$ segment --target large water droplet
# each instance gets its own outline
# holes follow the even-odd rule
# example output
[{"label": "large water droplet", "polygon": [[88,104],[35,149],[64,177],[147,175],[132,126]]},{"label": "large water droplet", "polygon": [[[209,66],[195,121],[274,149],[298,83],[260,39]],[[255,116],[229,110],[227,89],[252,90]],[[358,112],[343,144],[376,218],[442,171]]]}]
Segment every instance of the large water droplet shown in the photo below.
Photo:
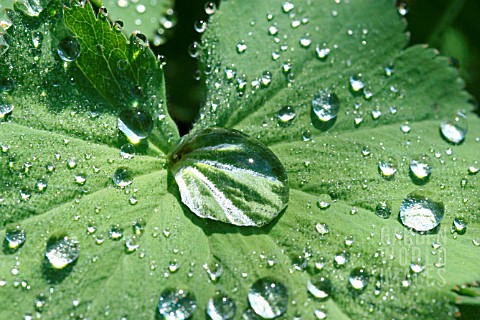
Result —
[{"label": "large water droplet", "polygon": [[26,238],[26,234],[24,229],[20,226],[17,226],[13,227],[9,227],[6,229],[5,238],[5,243],[9,250],[10,251],[15,251],[19,249],[25,242]]},{"label": "large water droplet", "polygon": [[140,110],[132,110],[128,109],[123,111],[119,114],[118,123],[118,127],[120,131],[124,133],[127,138],[131,143],[136,144],[140,142],[140,140],[147,138],[151,132],[153,128],[153,120],[151,116],[148,112]]},{"label": "large water droplet", "polygon": [[210,128],[185,137],[179,146],[169,157],[169,162],[172,172],[179,187],[182,201],[194,213],[202,217],[242,226],[261,226],[270,222],[285,208],[288,202],[289,192],[288,181],[285,169],[275,154],[259,142],[237,131],[217,128]]},{"label": "large water droplet", "polygon": [[289,301],[289,295],[287,287],[282,283],[274,279],[268,277],[260,279],[253,284],[248,294],[248,299],[251,307],[255,312],[257,314],[266,319],[272,319],[280,316],[286,312]]},{"label": "large water droplet", "polygon": [[27,15],[31,17],[36,17],[40,15],[40,14],[43,10],[44,9],[40,1],[41,0],[17,0],[17,5],[20,10]]},{"label": "large water droplet", "polygon": [[438,226],[443,218],[445,209],[443,203],[433,199],[433,195],[424,190],[421,189],[409,194],[403,201],[400,210],[400,219],[404,225],[417,231],[429,231]]},{"label": "large water droplet", "polygon": [[466,117],[462,112],[458,112],[452,119],[443,121],[440,125],[440,130],[443,138],[452,143],[457,144],[461,143],[465,138],[468,129],[468,125]]},{"label": "large water droplet", "polygon": [[363,267],[360,267],[353,269],[350,274],[348,280],[351,287],[356,290],[360,291],[365,289],[368,284],[369,280],[369,278],[368,274],[364,268]]},{"label": "large water droplet", "polygon": [[81,48],[79,40],[76,37],[72,36],[68,36],[61,40],[58,46],[57,52],[60,58],[64,61],[70,62],[75,60],[80,56],[81,52]]},{"label": "large water droplet", "polygon": [[207,313],[212,320],[225,320],[234,319],[236,312],[236,305],[234,301],[223,293],[218,293],[208,301],[207,308]]},{"label": "large water droplet", "polygon": [[329,121],[337,117],[340,107],[340,101],[338,97],[335,93],[331,93],[323,91],[321,91],[315,95],[312,101],[312,105],[313,111],[320,121],[325,122]]},{"label": "large water droplet", "polygon": [[195,296],[191,293],[183,289],[176,289],[168,288],[162,292],[159,301],[158,306],[158,310],[160,314],[167,320],[182,320],[190,318],[194,313],[197,307]]},{"label": "large water droplet", "polygon": [[78,241],[71,239],[66,236],[61,237],[53,237],[49,239],[47,243],[45,256],[48,260],[52,268],[57,269],[62,269],[69,265],[73,263],[78,259],[80,252],[80,247]]},{"label": "large water droplet", "polygon": [[333,289],[333,285],[329,279],[321,275],[317,275],[311,279],[307,284],[307,288],[308,292],[318,299],[325,300],[330,297],[331,294]]}]

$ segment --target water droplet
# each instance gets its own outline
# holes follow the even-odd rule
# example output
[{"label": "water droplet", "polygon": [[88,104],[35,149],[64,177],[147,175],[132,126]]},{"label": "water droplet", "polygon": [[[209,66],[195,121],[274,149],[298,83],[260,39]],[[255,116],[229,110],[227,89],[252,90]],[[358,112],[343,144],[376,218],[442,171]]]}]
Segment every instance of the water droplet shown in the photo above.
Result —
[{"label": "water droplet", "polygon": [[420,273],[424,271],[425,270],[425,266],[421,258],[418,258],[410,263],[410,270],[414,273]]},{"label": "water droplet", "polygon": [[378,216],[385,219],[388,219],[392,213],[391,207],[391,203],[388,201],[384,201],[386,202],[381,202],[376,206],[375,213]]},{"label": "water droplet", "polygon": [[194,28],[197,33],[204,33],[208,26],[207,22],[205,20],[199,19],[201,20],[196,21],[194,25]]},{"label": "water droplet", "polygon": [[353,269],[350,274],[348,280],[351,287],[356,290],[361,291],[365,289],[368,284],[369,280],[369,277],[366,271],[363,267],[358,267],[354,269]]},{"label": "water droplet", "polygon": [[454,218],[452,225],[452,231],[456,233],[461,235],[465,234],[467,227],[468,224],[467,221],[461,218]]},{"label": "water droplet", "polygon": [[5,243],[7,246],[9,250],[14,251],[18,250],[25,242],[26,240],[26,235],[25,230],[20,226],[18,225],[14,227],[9,227],[6,229],[5,238]]},{"label": "water droplet", "polygon": [[73,36],[69,36],[61,40],[58,46],[57,52],[59,56],[63,61],[70,62],[75,60],[80,56],[81,52],[81,48],[79,40],[75,37]]},{"label": "water droplet", "polygon": [[351,90],[354,92],[358,92],[364,88],[365,87],[365,83],[362,81],[362,77],[361,74],[356,74],[358,75],[354,75],[349,78],[350,86]]},{"label": "water droplet", "polygon": [[326,47],[325,48],[325,44],[321,46],[319,45],[316,46],[316,52],[318,59],[323,60],[325,60],[328,56],[330,53],[330,49]]},{"label": "water droplet", "polygon": [[122,188],[123,188],[129,185],[133,182],[133,175],[132,171],[128,168],[124,167],[117,168],[113,176],[113,180],[114,184]]},{"label": "water droplet", "polygon": [[273,25],[269,27],[268,30],[268,34],[273,36],[278,34],[279,30],[277,26],[275,25]]},{"label": "water droplet", "polygon": [[40,1],[41,0],[17,0],[16,3],[18,7],[22,12],[31,17],[38,17],[43,10],[44,9]]},{"label": "water droplet", "polygon": [[286,124],[291,123],[291,122],[296,116],[296,114],[294,108],[290,106],[284,106],[278,111],[277,116],[281,124]]},{"label": "water droplet", "polygon": [[468,129],[468,125],[466,116],[462,112],[458,112],[452,119],[443,121],[440,125],[440,130],[443,138],[450,142],[455,144],[459,144],[463,142],[465,138]]},{"label": "water droplet", "polygon": [[122,227],[118,224],[114,224],[116,225],[112,225],[109,230],[109,235],[110,239],[114,240],[118,240],[122,238],[124,233],[124,231]]},{"label": "water droplet", "polygon": [[248,294],[248,298],[251,308],[260,316],[266,319],[272,319],[280,316],[286,312],[289,301],[289,295],[287,287],[283,283],[271,278],[267,277],[257,280],[251,287]]},{"label": "water droplet", "polygon": [[243,41],[241,42],[236,45],[236,49],[237,53],[241,54],[245,52],[247,50],[247,46]]},{"label": "water droplet", "polygon": [[329,121],[337,117],[340,107],[340,101],[338,97],[335,93],[330,93],[323,91],[321,91],[315,95],[312,101],[312,105],[313,111],[320,121],[325,122]]},{"label": "water droplet", "polygon": [[195,58],[197,58],[199,56],[200,52],[200,44],[196,41],[195,41],[191,43],[188,49],[188,54],[189,52],[190,57]]},{"label": "water droplet", "polygon": [[118,127],[120,131],[124,133],[128,140],[133,144],[137,144],[143,139],[147,138],[151,132],[153,128],[153,120],[151,116],[148,112],[140,110],[130,110],[128,109],[121,112],[118,119]]},{"label": "water droplet", "polygon": [[397,166],[398,164],[395,158],[390,156],[385,159],[381,160],[378,165],[379,171],[382,176],[387,179],[393,178],[393,177],[397,171]]},{"label": "water droplet", "polygon": [[133,234],[136,236],[140,236],[144,233],[146,225],[146,223],[143,218],[138,218],[140,219],[137,219],[133,222],[132,227]]},{"label": "water droplet", "polygon": [[216,13],[217,8],[216,4],[213,2],[206,2],[204,6],[205,13],[208,15],[212,15]]},{"label": "water droplet", "polygon": [[287,1],[282,4],[282,10],[286,13],[288,13],[294,9],[294,4],[288,1]]},{"label": "water droplet", "polygon": [[313,135],[311,131],[309,130],[307,130],[302,133],[302,140],[305,141],[310,141],[313,137]]},{"label": "water droplet", "polygon": [[269,86],[272,80],[272,76],[270,72],[268,71],[264,71],[261,76],[260,80],[261,84],[262,87],[265,88]]},{"label": "water droplet", "polygon": [[468,173],[471,175],[476,175],[480,170],[480,168],[476,166],[469,166],[468,169]]},{"label": "water droplet", "polygon": [[[113,22],[113,28],[118,31],[122,31],[124,27],[124,22],[122,20],[118,19]],[[122,61],[127,61],[125,60],[119,60]],[[121,70],[123,69],[118,68]],[[125,70],[124,68],[123,70]]]},{"label": "water droplet", "polygon": [[86,182],[87,179],[85,174],[76,174],[74,177],[75,183],[81,186],[83,186]]},{"label": "water droplet", "polygon": [[432,170],[432,166],[427,163],[429,163],[429,159],[427,155],[423,154],[414,159],[413,158],[410,162],[410,166],[409,166],[411,174],[417,179],[423,181],[424,181],[428,180],[431,174]]},{"label": "water droplet", "polygon": [[125,249],[127,253],[130,253],[136,251],[139,247],[140,245],[138,239],[134,236],[127,236],[125,240]]},{"label": "water droplet", "polygon": [[311,40],[309,36],[307,35],[305,35],[300,38],[299,42],[301,46],[301,47],[306,48],[308,48],[311,44],[312,41]]},{"label": "water droplet", "polygon": [[320,306],[320,307],[315,309],[314,312],[314,314],[317,319],[322,319],[320,320],[326,319],[328,315],[327,310],[325,306]]},{"label": "water droplet", "polygon": [[316,230],[322,237],[328,235],[330,233],[328,225],[324,223],[319,223],[315,225],[315,228]]},{"label": "water droplet", "polygon": [[9,45],[5,39],[3,33],[0,33],[0,57],[4,55],[8,50],[9,49]]},{"label": "water droplet", "polygon": [[236,305],[234,301],[226,295],[220,292],[213,297],[208,301],[207,308],[207,313],[212,320],[225,320],[234,319],[236,312]]},{"label": "water droplet", "polygon": [[203,267],[207,273],[209,277],[212,282],[217,282],[223,273],[223,267],[218,263],[214,263],[210,264],[204,264]]},{"label": "water droplet", "polygon": [[402,16],[406,16],[408,13],[408,5],[407,1],[401,0],[399,1],[397,1],[397,9],[400,15]]},{"label": "water droplet", "polygon": [[333,288],[332,282],[327,278],[321,275],[315,275],[307,284],[307,288],[308,292],[314,296],[316,298],[321,300],[325,300],[329,298],[332,292]]},{"label": "water droplet", "polygon": [[51,237],[47,243],[45,256],[48,260],[52,268],[57,269],[62,269],[73,263],[78,259],[80,252],[79,242],[66,236],[61,237]]},{"label": "water droplet", "polygon": [[211,128],[186,136],[177,149],[169,156],[169,164],[180,191],[182,202],[190,208],[198,216],[242,226],[261,226],[271,221],[284,209],[288,202],[288,184],[286,172],[279,160],[269,149],[257,141],[237,131],[218,128]]},{"label": "water droplet", "polygon": [[191,293],[183,289],[177,289],[169,288],[163,291],[159,299],[158,308],[159,313],[167,320],[178,320],[187,319],[191,317],[194,313],[197,307],[195,296]]},{"label": "water droplet", "polygon": [[124,144],[120,149],[120,154],[121,158],[126,159],[131,159],[134,157],[135,153],[135,149],[133,145],[128,143],[126,144]]},{"label": "water droplet", "polygon": [[0,95],[0,120],[4,118],[8,115],[12,113],[14,109],[15,108],[13,103],[11,102],[9,98],[3,95]]},{"label": "water droplet", "polygon": [[340,252],[339,252],[334,255],[334,259],[333,262],[335,267],[337,268],[344,267],[348,262],[350,257],[350,253],[348,251],[344,250]]},{"label": "water droplet", "polygon": [[421,189],[409,194],[402,202],[400,210],[400,218],[404,226],[408,227],[420,232],[425,231],[429,231],[438,226],[443,218],[445,209],[442,202],[434,200],[433,194]]}]

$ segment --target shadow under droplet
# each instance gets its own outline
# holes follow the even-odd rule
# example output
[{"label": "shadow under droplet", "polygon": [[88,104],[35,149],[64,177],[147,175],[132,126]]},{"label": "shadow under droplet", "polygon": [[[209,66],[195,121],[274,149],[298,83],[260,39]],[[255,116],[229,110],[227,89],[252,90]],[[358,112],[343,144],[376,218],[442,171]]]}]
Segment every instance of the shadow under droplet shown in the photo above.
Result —
[{"label": "shadow under droplet", "polygon": [[76,264],[77,260],[63,268],[64,269],[57,269],[52,267],[50,263],[46,257],[45,256],[42,265],[42,274],[49,284],[58,284],[62,282],[66,277],[68,277],[73,270],[73,268]]},{"label": "shadow under droplet", "polygon": [[313,126],[317,129],[323,132],[324,132],[331,128],[335,123],[337,119],[337,117],[330,119],[332,120],[326,121],[321,121],[317,116],[313,110],[312,108],[310,111],[310,115]]}]

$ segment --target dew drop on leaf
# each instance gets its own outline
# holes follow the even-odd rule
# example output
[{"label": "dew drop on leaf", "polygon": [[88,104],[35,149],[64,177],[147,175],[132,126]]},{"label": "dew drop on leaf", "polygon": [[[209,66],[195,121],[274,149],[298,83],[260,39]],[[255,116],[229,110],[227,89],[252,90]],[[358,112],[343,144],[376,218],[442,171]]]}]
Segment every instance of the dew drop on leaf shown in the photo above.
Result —
[{"label": "dew drop on leaf", "polygon": [[256,281],[251,287],[248,294],[248,300],[252,309],[260,316],[266,319],[272,319],[280,316],[286,312],[289,301],[289,295],[287,287],[282,283],[272,278],[266,277],[267,278],[262,278]]},{"label": "dew drop on leaf", "polygon": [[49,239],[47,243],[45,256],[47,259],[51,267],[55,269],[62,269],[71,264],[75,262],[78,258],[80,253],[80,249],[79,242],[66,236],[61,237],[53,237]]},{"label": "dew drop on leaf", "polygon": [[409,168],[411,173],[415,178],[419,180],[424,181],[428,180],[432,172],[432,167],[429,163],[429,159],[427,155],[423,154],[414,159],[413,158],[410,162]]},{"label": "dew drop on leaf", "polygon": [[455,217],[452,224],[452,232],[454,232],[458,234],[465,234],[465,233],[467,229],[467,225],[468,225],[467,221],[461,218]]},{"label": "dew drop on leaf", "polygon": [[158,310],[160,314],[167,320],[174,320],[187,319],[191,317],[194,313],[197,307],[195,296],[191,293],[183,289],[179,289],[167,288],[161,294],[158,305]]},{"label": "dew drop on leaf", "polygon": [[26,235],[25,230],[20,226],[18,225],[13,227],[9,227],[6,229],[5,238],[5,244],[9,251],[15,251],[17,250],[25,243],[26,239]]},{"label": "dew drop on leaf", "polygon": [[217,8],[215,2],[206,2],[204,6],[204,10],[207,15],[212,15],[216,12]]},{"label": "dew drop on leaf", "polygon": [[22,12],[31,17],[38,17],[40,14],[44,9],[42,5],[40,0],[18,0],[17,3],[18,7]]},{"label": "dew drop on leaf", "polygon": [[393,177],[397,171],[397,164],[398,166],[397,160],[393,157],[389,156],[391,157],[387,157],[384,159],[379,161],[378,166],[379,171],[382,176],[387,179],[393,178]]},{"label": "dew drop on leaf", "polygon": [[5,39],[3,33],[0,33],[0,57],[4,55],[8,50],[9,49],[9,45]]},{"label": "dew drop on leaf", "polygon": [[325,300],[329,298],[332,292],[333,288],[332,282],[327,278],[322,275],[317,275],[311,278],[310,280],[307,284],[307,288],[308,292],[316,298],[321,300]]},{"label": "dew drop on leaf", "polygon": [[186,205],[198,216],[242,226],[262,226],[272,221],[286,206],[288,202],[289,192],[287,174],[279,159],[265,146],[259,142],[237,131],[218,128],[212,128],[200,131],[185,137],[178,147],[169,157],[169,164],[180,191],[182,202]]},{"label": "dew drop on leaf", "polygon": [[122,238],[124,233],[124,231],[122,227],[118,224],[117,224],[110,226],[109,235],[110,239],[114,240],[118,240]]},{"label": "dew drop on leaf", "polygon": [[278,112],[277,116],[281,124],[287,124],[291,122],[296,116],[296,114],[294,108],[290,106],[283,106]]},{"label": "dew drop on leaf", "polygon": [[118,122],[118,127],[120,131],[124,133],[128,140],[133,144],[137,144],[143,139],[147,138],[151,132],[153,128],[153,120],[151,116],[148,112],[141,110],[131,110],[127,109],[122,111],[119,115]]},{"label": "dew drop on leaf", "polygon": [[340,108],[340,101],[338,97],[335,93],[331,93],[323,91],[321,91],[315,95],[312,101],[312,105],[313,111],[317,117],[321,122],[326,122],[336,118]]},{"label": "dew drop on leaf", "polygon": [[80,56],[81,52],[81,48],[79,40],[76,37],[72,36],[68,36],[61,40],[59,44],[58,45],[57,52],[59,56],[63,61],[70,62],[75,60]]},{"label": "dew drop on leaf", "polygon": [[114,172],[113,179],[114,184],[122,188],[123,188],[129,185],[133,182],[133,174],[129,168],[125,167],[120,167]]},{"label": "dew drop on leaf", "polygon": [[12,113],[14,109],[15,108],[13,103],[7,94],[0,94],[0,120],[4,118],[8,115]]},{"label": "dew drop on leaf", "polygon": [[369,280],[369,277],[366,271],[363,267],[358,267],[354,269],[353,269],[350,274],[348,278],[349,285],[355,290],[361,291],[365,289],[368,284]]},{"label": "dew drop on leaf", "polygon": [[209,317],[213,320],[227,320],[234,319],[236,312],[236,305],[234,301],[222,292],[219,292],[213,297],[208,301],[207,308],[207,313]]},{"label": "dew drop on leaf", "polygon": [[365,83],[362,81],[361,74],[357,74],[359,75],[354,75],[349,78],[350,87],[353,92],[358,92],[364,88],[365,87]]},{"label": "dew drop on leaf", "polygon": [[135,153],[135,149],[133,145],[128,143],[126,144],[124,144],[120,149],[120,157],[124,159],[131,159],[134,157]]},{"label": "dew drop on leaf", "polygon": [[434,199],[432,194],[422,189],[421,189],[409,194],[402,202],[400,210],[400,218],[403,225],[416,231],[422,232],[431,230],[438,226],[443,218],[445,209],[444,204],[440,201]]},{"label": "dew drop on leaf", "polygon": [[390,202],[388,201],[383,201],[385,202],[381,202],[376,206],[375,213],[378,217],[380,217],[384,219],[388,219],[392,213],[391,206]]},{"label": "dew drop on leaf", "polygon": [[440,125],[440,130],[443,138],[450,142],[454,144],[458,144],[462,143],[465,138],[468,129],[468,125],[466,116],[462,112],[458,112],[452,119],[442,121]]}]

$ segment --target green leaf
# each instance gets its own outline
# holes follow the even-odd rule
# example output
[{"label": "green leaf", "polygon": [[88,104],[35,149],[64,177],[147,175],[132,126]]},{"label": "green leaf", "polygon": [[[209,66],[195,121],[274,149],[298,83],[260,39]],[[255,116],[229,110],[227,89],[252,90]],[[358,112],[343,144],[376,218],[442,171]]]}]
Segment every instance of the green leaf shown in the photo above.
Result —
[{"label": "green leaf", "polygon": [[150,1],[146,0],[132,1],[104,0],[102,4],[108,9],[108,14],[112,21],[119,19],[124,23],[124,32],[128,35],[137,30],[139,30],[147,36],[150,41],[155,45],[163,44],[167,39],[167,32],[172,28],[175,23],[175,17],[173,11],[173,0],[168,0]]},{"label": "green leaf", "polygon": [[[444,115],[470,107],[455,70],[433,51],[418,46],[405,50],[404,26],[391,3],[375,1],[341,2],[297,2],[290,14],[282,13],[282,1],[266,0],[251,4],[234,0],[224,1],[203,41],[207,88],[207,100],[194,132],[217,125],[239,129],[267,144],[287,168],[290,185],[290,205],[271,223],[261,228],[239,227],[199,218],[181,204],[178,188],[166,167],[166,154],[175,143],[158,128],[149,145],[130,160],[119,158],[119,147],[123,142],[117,138],[117,113],[131,103],[129,92],[120,90],[112,84],[119,77],[128,89],[137,82],[158,97],[164,97],[161,71],[146,52],[126,43],[104,20],[95,20],[89,7],[66,9],[68,31],[62,25],[62,10],[55,2],[35,20],[11,12],[13,25],[5,36],[11,48],[0,58],[0,78],[11,77],[17,85],[2,96],[3,101],[13,101],[15,108],[0,124],[0,239],[5,239],[6,226],[22,225],[28,237],[18,250],[3,249],[0,256],[0,318],[16,318],[37,312],[46,317],[158,319],[157,305],[161,292],[170,287],[183,287],[195,294],[198,306],[193,319],[205,319],[206,304],[218,289],[226,292],[237,304],[237,318],[248,306],[248,290],[261,277],[273,277],[287,286],[290,299],[285,319],[314,317],[314,310],[326,308],[329,319],[454,317],[455,285],[474,283],[478,275],[478,233],[478,211],[479,201],[478,174],[468,172],[469,165],[478,167],[480,122],[474,115],[468,114],[469,130],[463,144],[450,145],[440,137],[439,124]],[[428,189],[444,201],[446,212],[438,232],[426,235],[409,232],[396,218],[403,198],[418,188]],[[79,260],[62,270],[50,270],[45,259],[46,246],[50,238],[66,235],[80,242]],[[320,90],[328,90],[340,97],[340,112],[330,129],[312,124],[311,101]],[[426,184],[417,186],[407,172],[410,159],[420,153],[428,153],[434,171]],[[55,53],[59,41],[73,32],[81,41],[82,53],[75,63],[64,63]],[[317,301],[307,291],[307,282],[316,273],[330,278],[335,288],[327,301]],[[143,66],[132,52],[139,52],[147,67],[135,77],[112,76],[104,71],[118,61],[117,51],[133,61],[127,74],[136,74]],[[363,265],[370,279],[365,291],[355,291],[348,283],[349,272]],[[368,99],[349,90],[349,77],[359,71],[374,96]],[[378,161],[391,155],[398,160],[397,173],[389,181],[378,174]],[[238,78],[244,74],[249,83],[239,99],[236,84],[225,78],[224,68],[234,65]],[[133,172],[133,183],[121,190],[111,181],[117,169],[126,167]],[[377,203],[390,200],[393,212],[389,219],[381,219],[374,214]],[[288,104],[296,111],[293,121],[280,123],[276,113]],[[455,216],[469,221],[465,234],[449,233]],[[314,45],[325,42],[332,51],[325,61],[317,60]],[[289,83],[282,71],[282,63],[290,59],[295,81]],[[271,83],[267,79],[252,92],[251,82],[265,71],[270,71]],[[39,49],[32,40],[32,30],[44,32],[44,43]],[[409,264],[422,257],[423,272],[414,275]],[[308,32],[313,42],[309,48],[301,48],[298,40]],[[123,229],[123,237],[116,241],[108,236],[110,228]],[[350,254],[345,266],[335,266],[334,256]],[[279,44],[267,31],[277,21]],[[236,45],[244,39],[247,49],[243,54],[236,54]],[[99,43],[113,55],[93,54]],[[408,120],[411,131],[406,135],[398,128]],[[384,76],[384,68],[393,63],[394,73],[389,77]],[[145,224],[143,233],[131,227],[142,219]],[[37,191],[37,180],[48,183],[45,192]],[[383,115],[374,121],[370,112],[378,107]],[[279,49],[282,58],[271,61],[271,51]],[[303,142],[302,134],[309,129],[314,138]],[[328,224],[328,232],[318,233],[317,224]],[[318,199],[331,204],[323,210],[316,206]],[[359,128],[353,124],[356,116],[365,118]],[[361,154],[364,145],[372,152],[366,158]],[[140,246],[134,251],[131,240]]]},{"label": "green leaf", "polygon": [[134,106],[149,112],[155,121],[155,130],[149,137],[149,141],[160,148],[164,153],[168,153],[178,140],[179,135],[175,124],[168,115],[166,104],[164,78],[160,63],[149,48],[147,43],[136,34],[132,34],[128,44],[124,35],[113,29],[109,22],[104,18],[96,18],[92,9],[89,5],[85,8],[77,6],[65,10],[65,22],[67,26],[79,40],[82,50],[80,57],[76,60],[76,64],[83,74],[102,97],[118,110],[129,109]]},{"label": "green leaf", "polygon": [[[428,318],[433,313],[453,315],[451,302],[455,296],[452,290],[456,284],[478,280],[478,248],[473,244],[479,231],[478,216],[479,192],[477,175],[469,172],[469,166],[478,167],[480,120],[473,114],[468,115],[469,130],[464,144],[452,146],[442,139],[438,129],[442,119],[452,117],[457,110],[470,110],[467,93],[463,91],[463,83],[447,60],[433,50],[420,46],[405,48],[407,38],[403,31],[405,26],[390,1],[326,2],[292,2],[294,8],[287,13],[281,1],[264,1],[252,5],[233,0],[223,2],[203,40],[203,62],[207,87],[207,100],[194,131],[213,126],[223,126],[239,130],[268,144],[286,167],[292,191],[289,206],[279,224],[285,219],[294,206],[304,206],[293,214],[306,217],[301,229],[292,228],[282,235],[295,245],[279,244],[294,261],[298,253],[306,250],[311,253],[310,262],[324,256],[330,262],[336,253],[344,249],[343,238],[354,236],[355,242],[350,250],[350,261],[344,269],[336,269],[330,265],[325,273],[330,276],[337,290],[331,302],[351,318],[389,318],[398,316]],[[408,231],[397,218],[402,201],[411,192],[421,188],[427,189],[445,202],[446,214],[437,233],[425,235]],[[336,119],[322,124],[312,110],[312,100],[320,91],[336,93],[340,101],[340,111]],[[370,274],[370,283],[365,292],[356,295],[348,289],[347,280],[350,270],[363,265]],[[418,181],[409,171],[410,161],[425,153],[434,169],[429,181]],[[393,179],[385,179],[379,174],[378,163],[392,156],[398,160],[397,173]],[[412,277],[409,289],[402,289],[402,279],[412,273],[409,264],[420,257],[426,270]],[[316,223],[325,223],[331,228],[328,241],[307,241],[309,235],[313,238]],[[374,214],[376,206],[382,202],[391,202],[393,215],[385,221]],[[460,235],[450,232],[454,217],[469,221],[466,234]],[[357,92],[350,86],[350,77],[358,77],[359,72],[366,88]],[[324,211],[316,207],[317,201],[329,202],[330,207]],[[287,105],[290,113],[288,122],[279,118]],[[317,51],[328,48],[331,52],[325,57],[320,57]],[[268,234],[273,237],[276,231],[279,226],[275,225]],[[368,156],[362,155],[362,148],[371,152]],[[437,300],[436,306],[430,305],[433,298]]]}]

